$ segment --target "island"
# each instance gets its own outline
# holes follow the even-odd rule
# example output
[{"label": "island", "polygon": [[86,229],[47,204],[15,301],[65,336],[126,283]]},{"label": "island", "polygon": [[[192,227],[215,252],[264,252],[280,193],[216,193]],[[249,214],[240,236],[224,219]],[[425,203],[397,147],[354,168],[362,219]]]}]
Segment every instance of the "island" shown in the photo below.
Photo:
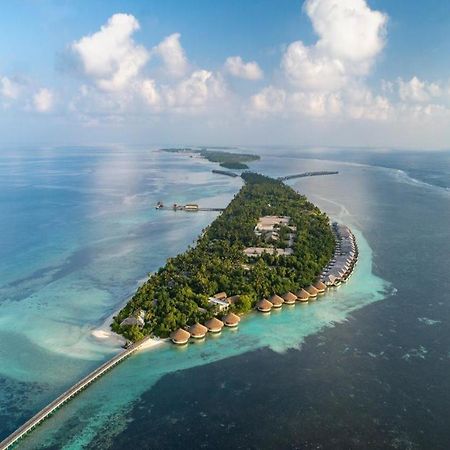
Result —
[{"label": "island", "polygon": [[165,148],[160,151],[175,153],[195,153],[211,162],[219,163],[220,166],[228,169],[243,170],[250,168],[245,163],[259,160],[260,156],[254,154],[236,153],[225,151],[213,150],[209,150],[205,148],[200,149],[184,148]]},{"label": "island", "polygon": [[[204,231],[194,246],[178,256],[168,259],[166,265],[150,276],[113,320],[112,329],[134,343],[148,336],[165,338],[178,329],[178,334],[171,339],[175,342],[183,342],[189,334],[195,333],[204,335],[205,330],[197,325],[208,322],[213,327],[218,325],[216,320],[232,327],[239,320],[234,318],[253,309],[261,299],[272,298],[278,293],[297,292],[309,287],[317,281],[334,255],[336,240],[329,218],[303,196],[281,181],[251,172],[243,172],[244,185],[221,214]],[[189,327],[191,333],[183,333]]]}]

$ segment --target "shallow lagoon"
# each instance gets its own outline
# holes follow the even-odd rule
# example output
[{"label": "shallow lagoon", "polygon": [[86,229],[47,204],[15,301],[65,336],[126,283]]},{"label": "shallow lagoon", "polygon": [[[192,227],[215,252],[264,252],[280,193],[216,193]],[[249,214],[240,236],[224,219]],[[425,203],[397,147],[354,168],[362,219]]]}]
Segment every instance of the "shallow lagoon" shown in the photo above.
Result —
[{"label": "shallow lagoon", "polygon": [[[401,177],[397,171],[331,162],[267,157],[253,166],[273,176],[310,170],[340,170],[340,176],[305,179],[293,184],[329,214],[350,225],[356,232],[361,251],[359,264],[349,283],[311,304],[301,305],[265,316],[254,314],[244,319],[237,331],[226,330],[219,336],[181,349],[170,346],[136,355],[115,369],[55,415],[20,444],[23,448],[52,447],[79,448],[83,445],[102,447],[151,444],[155,447],[175,447],[175,431],[182,431],[194,442],[204,445],[211,444],[204,432],[223,422],[226,430],[220,430],[239,447],[246,444],[229,434],[232,422],[224,408],[219,422],[205,403],[200,412],[189,394],[219,389],[222,396],[231,396],[242,416],[235,410],[233,419],[237,427],[244,422],[250,400],[245,392],[254,388],[259,396],[264,392],[268,402],[286,399],[286,411],[296,415],[295,404],[288,405],[287,397],[298,394],[285,378],[296,365],[303,368],[301,384],[307,385],[311,393],[315,391],[317,407],[301,420],[312,422],[307,429],[317,442],[330,437],[348,445],[345,423],[336,429],[339,420],[330,420],[330,414],[339,406],[327,404],[317,391],[312,374],[321,375],[325,393],[330,385],[338,386],[327,396],[339,398],[339,405],[357,409],[365,402],[371,402],[355,416],[345,416],[347,425],[354,422],[356,434],[366,414],[375,416],[382,425],[383,401],[372,398],[375,394],[382,399],[398,380],[405,380],[397,390],[420,389],[415,381],[406,383],[407,378],[421,373],[420,362],[426,363],[435,355],[443,363],[445,343],[433,338],[436,349],[430,353],[428,340],[444,326],[437,311],[449,315],[446,305],[432,297],[423,302],[421,288],[411,283],[410,275],[421,269],[426,257],[419,261],[406,245],[409,239],[400,238],[407,222],[410,231],[416,235],[429,228],[427,221],[417,219],[420,210],[427,211],[448,200],[435,190],[426,191]],[[259,365],[266,362],[265,370],[274,372],[285,380],[272,397],[266,386],[257,384]],[[281,436],[298,443],[306,436],[303,428],[300,438],[287,417],[283,417],[287,432],[264,437],[265,445],[281,445]],[[395,425],[389,435],[393,442],[412,442],[402,421],[394,416],[388,422]],[[446,237],[444,230],[449,218],[444,215],[436,218],[435,228],[438,236]],[[445,408],[445,396],[427,398],[423,391],[419,397]],[[436,255],[443,244],[434,245],[425,235],[423,245]],[[264,436],[264,430],[249,424],[256,442]],[[200,173],[206,177],[209,167],[196,161],[191,161]],[[194,227],[178,231],[177,241],[189,233],[192,241]],[[222,179],[225,196],[238,189]],[[407,402],[403,399],[389,409],[393,414]],[[368,432],[359,431],[361,442],[366,442]],[[372,262],[376,272],[392,283],[388,283],[372,273]],[[362,378],[366,380],[366,386],[354,392]],[[364,237],[369,237],[375,252],[371,251]],[[343,391],[350,390],[346,399],[336,394]],[[296,401],[307,404],[307,393]],[[316,367],[327,367],[326,373],[318,372]],[[367,430],[374,425],[367,422],[362,429]],[[421,208],[414,202],[419,197],[422,201]],[[321,433],[313,435],[320,422]],[[248,387],[236,389],[240,381]],[[269,411],[261,405],[260,414]],[[200,431],[195,428],[197,423],[203,424]],[[141,245],[147,241],[144,232]],[[381,431],[377,439],[385,439]],[[380,368],[387,364],[387,373]],[[376,302],[385,296],[386,302]],[[440,425],[434,419],[435,430]],[[201,186],[204,196],[206,183]]]}]

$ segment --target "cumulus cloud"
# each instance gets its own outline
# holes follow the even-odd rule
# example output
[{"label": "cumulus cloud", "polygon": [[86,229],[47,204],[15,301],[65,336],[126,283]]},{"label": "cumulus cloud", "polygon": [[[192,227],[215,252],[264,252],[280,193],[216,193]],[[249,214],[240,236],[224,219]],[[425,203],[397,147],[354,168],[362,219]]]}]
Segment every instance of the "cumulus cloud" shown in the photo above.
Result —
[{"label": "cumulus cloud", "polygon": [[329,91],[336,90],[344,86],[346,79],[346,72],[345,65],[339,60],[317,53],[313,48],[305,46],[301,41],[296,41],[289,45],[282,59],[282,67],[289,80],[298,87],[307,90],[312,90]]},{"label": "cumulus cloud", "polygon": [[155,80],[151,79],[145,79],[140,86],[142,95],[147,104],[151,106],[158,106],[161,101],[161,97],[158,91]]},{"label": "cumulus cloud", "polygon": [[245,79],[250,80],[257,80],[263,78],[263,73],[256,61],[252,61],[245,63],[240,56],[234,56],[232,57],[228,57],[225,63],[225,68],[227,72],[236,77]]},{"label": "cumulus cloud", "polygon": [[41,88],[34,94],[33,99],[33,103],[34,109],[38,112],[42,113],[49,112],[53,108],[54,102],[54,95],[51,90],[45,88]]},{"label": "cumulus cloud", "polygon": [[165,98],[168,106],[173,107],[178,109],[183,108],[191,110],[203,107],[215,100],[223,98],[226,92],[226,88],[224,83],[220,76],[216,75],[209,71],[205,70],[199,70],[193,72],[187,79],[183,80],[175,86],[165,90]]},{"label": "cumulus cloud", "polygon": [[114,14],[100,30],[91,35],[86,36],[77,41],[73,42],[71,48],[80,58],[85,74],[93,78],[99,88],[111,91],[116,91],[125,87],[130,81],[136,77],[149,58],[149,53],[144,47],[135,43],[132,36],[139,28],[139,24],[134,16],[127,14]]},{"label": "cumulus cloud", "polygon": [[319,39],[313,46],[307,46],[301,41],[294,42],[288,46],[283,56],[281,65],[288,79],[294,84],[305,90],[334,91],[340,89],[354,77],[366,75],[385,43],[385,26],[388,18],[379,11],[370,10],[365,0],[307,0],[304,8]]},{"label": "cumulus cloud", "polygon": [[353,70],[365,72],[369,68],[373,58],[377,56],[384,46],[385,28],[387,16],[381,12],[370,9],[365,0],[308,0],[305,4],[305,9],[319,38],[316,44],[317,50],[325,54],[343,61],[354,63]]},{"label": "cumulus cloud", "polygon": [[153,49],[153,53],[160,56],[163,61],[166,70],[169,75],[176,77],[181,77],[185,75],[188,67],[188,62],[183,48],[180,43],[180,33],[174,33],[166,38]]},{"label": "cumulus cloud", "polygon": [[442,90],[438,84],[434,83],[427,83],[421,80],[414,76],[409,81],[405,81],[401,78],[397,79],[398,84],[399,96],[401,100],[406,101],[421,102],[425,102],[429,101],[434,97],[438,97],[442,94]]},{"label": "cumulus cloud", "polygon": [[21,90],[20,85],[16,82],[5,76],[4,76],[0,78],[0,94],[4,97],[11,100],[14,100],[18,98]]},{"label": "cumulus cloud", "polygon": [[268,86],[263,89],[257,94],[251,97],[251,107],[252,111],[259,114],[276,113],[282,111],[284,107],[286,98],[286,93],[283,89],[277,88],[273,86]]},{"label": "cumulus cloud", "polygon": [[342,100],[340,94],[331,93],[333,94],[319,92],[294,92],[289,98],[289,105],[291,110],[295,111],[307,116],[314,117],[334,116],[340,114],[342,109]]},{"label": "cumulus cloud", "polygon": [[[387,98],[373,94],[364,85],[365,79],[385,44],[387,16],[381,12],[371,9],[365,0],[307,0],[304,5],[304,9],[318,38],[314,44],[308,45],[299,40],[289,44],[282,55],[281,68],[285,78],[280,87],[272,86],[263,90],[251,99],[252,108],[257,110],[266,108],[270,97],[283,98],[283,110],[288,112],[316,118],[340,116],[379,119],[386,118],[391,107]],[[369,113],[372,106],[374,113]]]}]

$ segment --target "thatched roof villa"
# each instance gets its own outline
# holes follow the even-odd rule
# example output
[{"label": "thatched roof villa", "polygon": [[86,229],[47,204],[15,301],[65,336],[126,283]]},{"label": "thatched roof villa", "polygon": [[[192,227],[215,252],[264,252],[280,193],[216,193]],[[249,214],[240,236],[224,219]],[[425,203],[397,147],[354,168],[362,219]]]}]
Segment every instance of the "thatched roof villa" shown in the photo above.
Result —
[{"label": "thatched roof villa", "polygon": [[310,295],[305,289],[299,289],[295,294],[300,302],[308,302]]},{"label": "thatched roof villa", "polygon": [[276,294],[273,294],[269,299],[273,306],[273,308],[279,308],[283,305],[284,301],[284,299]]},{"label": "thatched roof villa", "polygon": [[230,311],[223,319],[224,325],[228,327],[237,327],[237,326],[241,320],[239,316],[231,312]]},{"label": "thatched roof villa", "polygon": [[319,281],[317,281],[313,286],[317,289],[319,294],[320,294],[324,293],[327,288],[327,287],[323,282]]},{"label": "thatched roof villa", "polygon": [[312,284],[305,289],[308,293],[310,296],[310,298],[314,298],[317,297],[318,293],[318,291]]},{"label": "thatched roof villa", "polygon": [[190,333],[187,331],[181,328],[178,329],[170,334],[170,338],[174,344],[181,345],[186,344],[188,341],[190,337]]},{"label": "thatched roof villa", "polygon": [[208,328],[203,325],[199,323],[195,323],[195,324],[189,327],[189,332],[192,338],[199,339],[203,339],[208,331]]},{"label": "thatched roof villa", "polygon": [[282,295],[282,297],[284,301],[287,305],[292,305],[296,303],[297,297],[296,295],[289,291]]},{"label": "thatched roof villa", "polygon": [[224,323],[220,320],[214,317],[204,323],[209,332],[215,333],[219,333],[222,329],[224,325]]},{"label": "thatched roof villa", "polygon": [[258,311],[266,313],[271,311],[273,304],[269,301],[267,299],[263,299],[259,301],[256,306],[258,310]]}]

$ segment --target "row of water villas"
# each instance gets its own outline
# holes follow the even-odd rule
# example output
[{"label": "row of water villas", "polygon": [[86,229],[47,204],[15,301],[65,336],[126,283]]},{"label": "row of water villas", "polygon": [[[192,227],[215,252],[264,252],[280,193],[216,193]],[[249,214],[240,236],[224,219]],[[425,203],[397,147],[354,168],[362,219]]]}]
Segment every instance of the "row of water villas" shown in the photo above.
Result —
[{"label": "row of water villas", "polygon": [[342,282],[346,282],[348,278],[352,275],[354,268],[358,258],[358,249],[354,235],[348,227],[334,222],[332,226],[336,239],[336,247],[333,257],[322,273],[320,279],[326,286],[339,286]]},{"label": "row of water villas", "polygon": [[[328,288],[339,286],[342,282],[346,282],[353,272],[358,256],[358,248],[353,234],[347,226],[333,223],[332,227],[336,240],[336,245],[334,255],[322,273],[319,280],[307,287],[294,292],[288,292],[281,295],[274,294],[267,299],[262,299],[256,304],[256,308],[259,312],[268,313],[273,309],[278,309],[285,305],[293,305],[297,302],[304,303],[314,300],[320,295],[324,294]],[[197,323],[186,329],[181,328],[173,332],[170,337],[173,343],[180,345],[187,344],[190,339],[203,339],[207,333],[220,333],[224,327],[236,328],[240,321],[240,317],[230,311],[220,320],[214,317],[203,324]],[[220,293],[210,298],[210,302],[214,304],[222,311],[232,304],[237,296],[227,298],[225,293]]]}]

